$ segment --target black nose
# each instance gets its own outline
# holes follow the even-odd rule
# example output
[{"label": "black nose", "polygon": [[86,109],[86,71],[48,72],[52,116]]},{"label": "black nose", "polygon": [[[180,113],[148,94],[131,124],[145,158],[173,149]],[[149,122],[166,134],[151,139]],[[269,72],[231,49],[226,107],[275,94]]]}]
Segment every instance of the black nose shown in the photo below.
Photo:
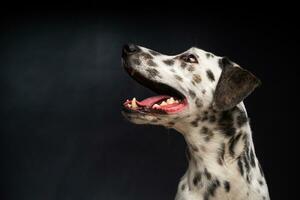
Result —
[{"label": "black nose", "polygon": [[136,53],[139,51],[139,47],[137,45],[133,44],[127,44],[123,46],[122,55],[125,56],[123,55],[128,55]]}]

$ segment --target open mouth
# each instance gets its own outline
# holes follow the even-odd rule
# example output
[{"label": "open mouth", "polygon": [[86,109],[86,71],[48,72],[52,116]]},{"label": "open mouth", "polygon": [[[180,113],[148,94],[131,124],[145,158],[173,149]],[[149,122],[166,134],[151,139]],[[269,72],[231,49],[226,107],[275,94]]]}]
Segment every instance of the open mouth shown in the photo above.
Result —
[{"label": "open mouth", "polygon": [[125,69],[132,78],[142,85],[148,88],[158,94],[157,96],[153,96],[140,101],[135,98],[130,100],[126,100],[123,104],[123,110],[127,112],[147,113],[170,114],[176,114],[182,111],[186,108],[188,104],[186,99],[184,95],[177,90],[165,84],[153,81],[146,78],[138,72],[133,70],[132,68],[125,65]]}]

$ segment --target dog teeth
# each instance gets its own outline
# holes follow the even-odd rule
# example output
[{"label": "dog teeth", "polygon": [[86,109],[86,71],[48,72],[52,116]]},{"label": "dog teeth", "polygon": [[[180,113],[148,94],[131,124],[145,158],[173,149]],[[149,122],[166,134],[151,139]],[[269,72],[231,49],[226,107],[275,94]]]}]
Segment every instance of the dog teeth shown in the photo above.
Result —
[{"label": "dog teeth", "polygon": [[[166,99],[166,100],[161,102],[160,104],[156,104],[152,105],[152,108],[155,109],[160,109],[162,105],[163,106],[169,105],[181,102],[178,100],[176,100],[172,97],[168,98],[170,99]],[[137,101],[135,97],[131,100],[126,100],[127,103],[128,101],[127,106],[128,108],[135,109],[139,107],[137,103]]]},{"label": "dog teeth", "polygon": [[164,101],[160,103],[160,106],[164,106],[169,104],[167,103]]},{"label": "dog teeth", "polygon": [[136,98],[133,98],[131,102],[131,106],[133,109],[138,107],[136,103]]},{"label": "dog teeth", "polygon": [[155,104],[151,107],[155,109],[156,109],[160,107],[158,104]]},{"label": "dog teeth", "polygon": [[174,98],[172,97],[168,99],[167,100],[167,104],[173,104],[174,102]]},{"label": "dog teeth", "polygon": [[174,100],[174,98],[172,97],[170,98],[165,101],[161,102],[160,106],[171,105],[169,104],[179,103],[179,100]]}]

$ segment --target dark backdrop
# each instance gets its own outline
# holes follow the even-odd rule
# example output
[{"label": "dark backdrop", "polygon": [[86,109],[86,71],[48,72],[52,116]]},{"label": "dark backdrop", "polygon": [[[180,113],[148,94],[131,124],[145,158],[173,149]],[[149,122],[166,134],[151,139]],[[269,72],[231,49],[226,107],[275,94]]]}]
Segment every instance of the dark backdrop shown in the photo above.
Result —
[{"label": "dark backdrop", "polygon": [[[133,42],[169,54],[180,53],[193,45],[219,55],[225,55],[257,75],[264,83],[245,101],[252,123],[253,135],[257,153],[266,175],[272,199],[291,199],[297,147],[296,132],[293,128],[296,124],[295,110],[299,104],[295,99],[297,91],[298,78],[297,71],[299,64],[293,28],[297,25],[292,15],[277,10],[266,14],[265,10],[248,12],[238,9],[185,10],[181,9],[174,10],[170,8],[159,12],[152,9],[141,11],[113,13],[95,10],[56,12],[29,12],[2,15],[0,44],[1,88],[1,168],[1,186],[3,199],[12,200],[24,199],[28,200],[67,199],[122,199],[126,200],[145,199],[173,199],[176,192],[177,184],[187,166],[184,152],[185,144],[182,136],[173,131],[161,127],[133,125],[124,120],[120,113],[120,105],[126,98],[135,96],[139,98],[146,97],[151,93],[130,79],[121,67],[120,52],[123,44]],[[194,5],[185,5],[190,8]]]}]

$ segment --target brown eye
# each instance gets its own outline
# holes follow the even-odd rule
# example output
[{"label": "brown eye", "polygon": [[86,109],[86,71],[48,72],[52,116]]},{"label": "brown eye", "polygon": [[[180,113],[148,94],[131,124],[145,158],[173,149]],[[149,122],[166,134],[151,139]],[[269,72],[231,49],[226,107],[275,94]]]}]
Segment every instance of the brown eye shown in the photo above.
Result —
[{"label": "brown eye", "polygon": [[187,55],[183,55],[181,58],[183,61],[191,63],[198,63],[197,58],[192,54],[185,54]]}]

